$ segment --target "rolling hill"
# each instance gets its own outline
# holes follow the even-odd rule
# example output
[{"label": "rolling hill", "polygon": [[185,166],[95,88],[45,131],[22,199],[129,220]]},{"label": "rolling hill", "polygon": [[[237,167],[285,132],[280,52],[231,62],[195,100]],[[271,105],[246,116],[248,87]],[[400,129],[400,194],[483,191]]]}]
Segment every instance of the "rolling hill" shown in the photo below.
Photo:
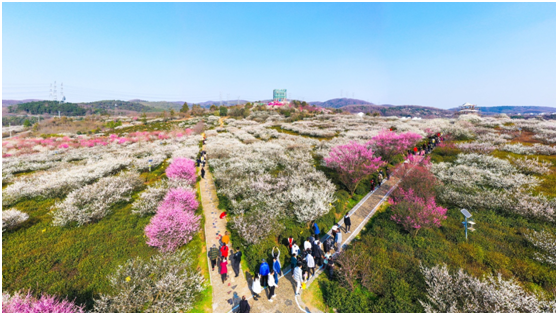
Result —
[{"label": "rolling hill", "polygon": [[[492,106],[490,107],[478,107],[481,113],[489,115],[496,114],[502,114],[500,113],[509,114],[522,114],[531,113],[535,114],[544,113],[556,113],[556,107],[534,106]],[[458,111],[460,108],[451,108],[450,111]]]},{"label": "rolling hill", "polygon": [[316,101],[312,102],[308,102],[308,104],[313,105],[314,105],[326,108],[340,108],[345,106],[354,105],[375,105],[373,104],[362,100],[347,98],[336,98],[338,99],[333,99],[322,102]]}]

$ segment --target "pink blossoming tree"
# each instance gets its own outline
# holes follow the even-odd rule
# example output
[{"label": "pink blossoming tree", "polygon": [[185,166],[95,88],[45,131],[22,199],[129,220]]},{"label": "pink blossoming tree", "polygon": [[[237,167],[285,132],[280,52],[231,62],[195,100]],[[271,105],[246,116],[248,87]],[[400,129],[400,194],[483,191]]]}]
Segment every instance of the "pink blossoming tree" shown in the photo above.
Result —
[{"label": "pink blossoming tree", "polygon": [[188,243],[199,228],[200,217],[195,215],[192,211],[185,211],[179,207],[172,207],[168,208],[160,207],[157,213],[152,218],[150,222],[145,228],[145,234],[148,239],[147,244],[151,246],[158,247],[161,252],[173,252],[180,246]]},{"label": "pink blossoming tree", "polygon": [[329,157],[323,159],[327,166],[334,169],[338,172],[340,181],[347,187],[352,195],[356,189],[361,180],[367,176],[375,172],[380,167],[386,163],[381,161],[381,157],[374,157],[374,151],[373,151],[365,146],[356,142],[351,142],[351,143],[334,147],[330,152]]},{"label": "pink blossoming tree", "polygon": [[60,299],[52,295],[44,294],[39,298],[34,298],[29,290],[26,295],[21,293],[17,292],[12,295],[3,293],[2,298],[2,312],[5,313],[84,313],[84,307],[76,305],[72,302],[62,299]]},{"label": "pink blossoming tree", "polygon": [[389,161],[395,156],[404,152],[415,145],[419,141],[423,138],[420,135],[415,133],[409,132],[399,134],[386,130],[382,130],[379,134],[373,137],[367,144],[367,146],[373,148],[379,156],[381,156],[384,161]]},{"label": "pink blossoming tree", "polygon": [[175,179],[181,179],[186,181],[190,185],[195,184],[197,176],[196,174],[195,161],[185,158],[176,158],[169,166],[166,170],[166,174],[168,178]]},{"label": "pink blossoming tree", "polygon": [[179,208],[191,212],[195,212],[197,209],[199,204],[193,191],[181,188],[173,188],[175,189],[170,189],[159,207],[159,210],[163,209],[174,208]]},{"label": "pink blossoming tree", "polygon": [[440,227],[442,220],[446,220],[446,215],[447,209],[436,205],[434,197],[425,198],[418,197],[412,189],[405,191],[399,187],[399,200],[395,201],[390,198],[389,202],[391,205],[392,214],[391,219],[397,223],[403,226],[404,229],[411,232],[414,237],[421,228],[429,228]]}]

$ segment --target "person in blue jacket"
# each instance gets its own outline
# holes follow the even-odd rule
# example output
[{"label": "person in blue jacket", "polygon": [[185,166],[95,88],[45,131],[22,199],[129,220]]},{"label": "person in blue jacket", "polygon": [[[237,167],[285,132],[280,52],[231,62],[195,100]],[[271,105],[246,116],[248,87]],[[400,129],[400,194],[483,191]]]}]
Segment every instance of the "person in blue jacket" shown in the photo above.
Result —
[{"label": "person in blue jacket", "polygon": [[259,269],[260,279],[262,287],[267,287],[268,283],[268,276],[270,272],[270,269],[268,263],[264,260],[266,259],[262,259],[262,262]]},{"label": "person in blue jacket", "polygon": [[313,227],[315,238],[317,241],[319,238],[320,230],[317,224],[317,223],[314,222]]},{"label": "person in blue jacket", "polygon": [[279,275],[280,275],[282,271],[281,270],[281,265],[279,261],[278,257],[274,257],[273,262],[274,277],[276,285],[277,287],[278,285]]}]

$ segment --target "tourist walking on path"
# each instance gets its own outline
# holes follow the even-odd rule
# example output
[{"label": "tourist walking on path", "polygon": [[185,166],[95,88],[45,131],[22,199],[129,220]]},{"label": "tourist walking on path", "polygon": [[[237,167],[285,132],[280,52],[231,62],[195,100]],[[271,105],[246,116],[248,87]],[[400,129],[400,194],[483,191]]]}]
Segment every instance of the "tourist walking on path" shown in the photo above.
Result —
[{"label": "tourist walking on path", "polygon": [[381,172],[378,174],[378,188],[380,188],[382,184],[383,178],[383,176]]},{"label": "tourist walking on path", "polygon": [[300,254],[300,250],[297,244],[296,245],[296,241],[294,241],[292,247],[291,253],[294,254],[298,255]]},{"label": "tourist walking on path", "polygon": [[229,233],[228,231],[225,231],[225,235],[222,236],[220,241],[222,246],[223,245],[228,244],[230,242],[230,238]]},{"label": "tourist walking on path", "polygon": [[236,251],[232,257],[233,260],[232,263],[233,270],[235,274],[235,278],[239,276],[240,269],[240,265],[242,254],[239,247],[238,248],[237,246]]},{"label": "tourist walking on path", "polygon": [[302,264],[298,263],[293,272],[293,279],[294,279],[296,283],[295,290],[295,295],[300,295],[299,292],[300,289],[302,285],[303,280],[302,277],[302,270],[301,268]]},{"label": "tourist walking on path", "polygon": [[388,181],[389,181],[391,174],[391,172],[389,168],[386,168],[386,177]]},{"label": "tourist walking on path", "polygon": [[319,239],[320,230],[316,222],[314,222],[313,227],[314,232],[313,230],[315,236],[314,237],[315,239]]},{"label": "tourist walking on path", "polygon": [[275,272],[272,270],[270,275],[271,275],[268,279],[267,285],[269,286],[269,295],[268,300],[269,302],[273,302],[272,298],[276,296],[275,293],[275,288],[277,285],[275,281],[275,277],[274,276]]},{"label": "tourist walking on path", "polygon": [[297,255],[293,253],[291,257],[290,263],[291,265],[291,271],[293,271],[293,273],[296,266],[298,261],[297,256]]},{"label": "tourist walking on path", "polygon": [[308,253],[305,258],[309,271],[310,273],[311,271],[312,276],[314,276],[315,270],[315,262],[313,256],[309,253]]},{"label": "tourist walking on path", "polygon": [[256,273],[253,279],[252,287],[252,291],[257,298],[261,297],[259,295],[262,291],[261,280],[260,275],[259,275]]},{"label": "tourist walking on path", "polygon": [[342,243],[342,233],[340,232],[336,234],[337,253],[339,253],[341,249]]},{"label": "tourist walking on path", "polygon": [[346,233],[351,233],[350,229],[351,225],[351,220],[348,213],[344,216],[344,221]]},{"label": "tourist walking on path", "polygon": [[370,191],[374,191],[375,187],[375,180],[373,179],[370,181],[371,187]]},{"label": "tourist walking on path", "polygon": [[328,237],[324,243],[324,252],[328,254],[333,247],[334,239],[333,237]]},{"label": "tourist walking on path", "polygon": [[205,171],[203,167],[201,170],[201,178],[204,179],[205,173]]},{"label": "tourist walking on path", "polygon": [[221,247],[220,251],[221,255],[223,258],[227,258],[229,254],[229,246],[228,248],[227,244],[225,244]]},{"label": "tourist walking on path", "polygon": [[266,259],[262,259],[262,262],[259,269],[259,273],[261,277],[261,283],[262,287],[266,287],[268,282],[268,276],[270,272],[270,269],[268,263],[264,260]]},{"label": "tourist walking on path", "polygon": [[214,271],[215,266],[217,263],[217,259],[219,256],[219,251],[215,244],[214,243],[209,252],[209,256],[211,263],[212,267],[212,271]]},{"label": "tourist walking on path", "polygon": [[220,272],[223,285],[224,284],[227,277],[228,269],[227,270],[227,265],[228,263],[226,258],[223,258],[223,259],[220,264],[221,269]]},{"label": "tourist walking on path", "polygon": [[273,273],[275,281],[276,284],[278,285],[279,276],[282,274],[281,265],[279,261],[279,257],[274,257],[273,262],[273,269],[274,273]]},{"label": "tourist walking on path", "polygon": [[333,271],[334,265],[333,258],[330,254],[326,254],[326,262],[327,260],[326,266],[326,270],[328,277],[329,280],[332,280],[333,275]]},{"label": "tourist walking on path", "polygon": [[304,242],[304,251],[308,251],[306,250],[311,249],[312,246],[311,245],[310,238],[306,238],[308,239]]},{"label": "tourist walking on path", "polygon": [[246,296],[242,296],[242,299],[239,304],[239,313],[250,313],[250,306],[247,300],[246,301]]},{"label": "tourist walking on path", "polygon": [[291,236],[288,238],[289,250],[292,254],[292,247],[294,243],[294,240],[292,236]]}]

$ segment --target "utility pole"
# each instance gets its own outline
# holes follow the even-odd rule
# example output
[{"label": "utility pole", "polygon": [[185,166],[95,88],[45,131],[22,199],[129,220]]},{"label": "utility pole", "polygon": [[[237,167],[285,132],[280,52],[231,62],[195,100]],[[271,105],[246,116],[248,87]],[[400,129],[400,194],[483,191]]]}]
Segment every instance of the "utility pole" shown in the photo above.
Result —
[{"label": "utility pole", "polygon": [[57,94],[56,85],[56,81],[54,81],[54,87],[53,91],[54,97],[54,101],[57,101]]},{"label": "utility pole", "polygon": [[60,119],[60,111],[58,111],[58,116]]}]

